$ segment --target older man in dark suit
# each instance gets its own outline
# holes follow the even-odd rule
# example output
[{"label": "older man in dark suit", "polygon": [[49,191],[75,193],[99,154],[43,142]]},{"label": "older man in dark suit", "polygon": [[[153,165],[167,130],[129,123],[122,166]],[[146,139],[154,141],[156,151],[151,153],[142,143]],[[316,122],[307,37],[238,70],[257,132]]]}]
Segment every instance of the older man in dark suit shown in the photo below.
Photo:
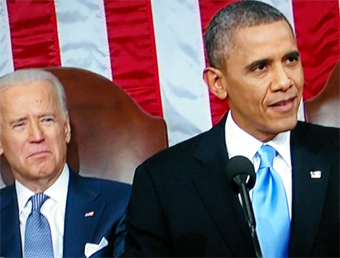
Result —
[{"label": "older man in dark suit", "polygon": [[57,78],[48,72],[36,69],[28,69],[14,72],[0,79],[0,154],[4,154],[10,165],[15,179],[15,184],[2,189],[0,195],[0,257],[118,257],[124,252],[125,225],[124,221],[127,202],[130,195],[130,186],[121,183],[89,178],[84,178],[72,172],[66,164],[66,156],[67,144],[70,140],[71,134],[69,118],[66,106],[64,90]]}]

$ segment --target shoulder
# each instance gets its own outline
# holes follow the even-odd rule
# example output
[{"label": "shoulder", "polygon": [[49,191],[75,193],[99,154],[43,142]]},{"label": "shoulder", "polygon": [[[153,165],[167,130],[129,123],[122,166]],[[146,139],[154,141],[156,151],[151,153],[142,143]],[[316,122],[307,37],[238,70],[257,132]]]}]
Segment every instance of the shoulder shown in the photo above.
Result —
[{"label": "shoulder", "polygon": [[339,142],[340,142],[339,138],[340,132],[339,128],[330,127],[326,127],[309,123],[303,122],[299,122],[296,128],[292,130],[291,137],[291,145],[292,155],[299,157],[303,156],[307,159],[316,160],[320,163],[327,164],[332,164],[336,167],[339,163]]},{"label": "shoulder", "polygon": [[190,158],[194,155],[198,155],[199,157],[204,153],[212,152],[216,149],[223,147],[225,147],[225,127],[226,115],[219,123],[214,126],[209,130],[201,133],[195,136],[173,146],[163,150],[147,160],[147,164],[149,161],[150,163],[154,162],[158,160],[162,162],[170,159],[177,158],[180,160]]},{"label": "shoulder", "polygon": [[7,204],[11,202],[16,196],[15,193],[15,189],[14,185],[10,185],[5,187],[0,190],[0,199],[1,207],[7,206]]},{"label": "shoulder", "polygon": [[70,176],[70,184],[76,184],[80,186],[81,188],[90,190],[93,192],[101,193],[101,195],[106,196],[111,199],[114,196],[123,197],[129,196],[131,191],[131,185],[128,184],[115,181],[108,180],[90,177],[87,177],[79,175],[71,171]]},{"label": "shoulder", "polygon": [[1,189],[0,190],[0,196],[2,197],[6,195],[9,195],[14,194],[15,190],[15,189],[14,185],[9,185],[11,186],[7,186]]},{"label": "shoulder", "polygon": [[173,161],[175,159],[176,161],[180,160],[185,159],[192,156],[197,147],[201,141],[205,133],[203,133],[196,136],[194,137],[177,144],[167,148],[157,153],[148,159],[144,162],[145,165],[152,164],[158,164],[160,165],[171,160]]},{"label": "shoulder", "polygon": [[213,160],[217,155],[221,155],[223,149],[225,149],[225,140],[223,127],[216,126],[211,129],[187,140],[165,149],[151,157],[142,163],[137,169],[135,175],[135,180],[137,177],[137,181],[150,179],[164,182],[183,182],[191,177],[192,174],[202,169],[205,165]]},{"label": "shoulder", "polygon": [[292,141],[298,141],[311,142],[309,143],[315,146],[326,145],[331,146],[334,148],[338,148],[339,150],[339,142],[340,130],[339,128],[331,127],[327,127],[309,123],[307,122],[298,122],[298,123],[296,127],[292,132]]},{"label": "shoulder", "polygon": [[111,188],[126,189],[130,188],[130,185],[121,182],[110,180],[97,178],[78,175],[77,176],[82,182],[86,184],[91,185],[96,188]]},{"label": "shoulder", "polygon": [[292,131],[297,130],[304,130],[313,133],[326,132],[337,135],[338,138],[339,136],[340,129],[335,127],[330,127],[314,124],[307,122],[298,121],[296,128]]},{"label": "shoulder", "polygon": [[212,149],[207,145],[214,141],[218,141],[214,135],[217,129],[213,127],[211,130],[201,133],[196,136],[165,149],[157,153],[142,163],[143,166],[148,167],[164,168],[165,169],[172,167],[181,166],[185,163],[189,163],[195,160],[195,158],[208,149]]}]

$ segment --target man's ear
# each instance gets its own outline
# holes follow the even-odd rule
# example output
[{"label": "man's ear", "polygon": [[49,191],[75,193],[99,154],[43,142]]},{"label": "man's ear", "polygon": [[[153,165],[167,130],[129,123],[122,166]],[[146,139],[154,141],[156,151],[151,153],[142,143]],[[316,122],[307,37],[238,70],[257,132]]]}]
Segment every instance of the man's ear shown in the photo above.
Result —
[{"label": "man's ear", "polygon": [[[0,139],[0,156],[3,155],[4,151],[2,145],[1,138]],[[1,130],[1,129],[0,128],[0,130]],[[1,137],[1,134],[0,136]]]},{"label": "man's ear", "polygon": [[[4,151],[3,150],[1,139],[1,131],[0,133],[0,157],[2,155]],[[1,126],[1,125],[0,124],[0,126]],[[1,127],[0,129],[1,130]]]},{"label": "man's ear", "polygon": [[210,91],[220,99],[224,99],[228,96],[227,91],[224,78],[223,79],[223,74],[221,70],[217,68],[210,67],[206,67],[204,70],[203,77],[206,83],[209,87]]},{"label": "man's ear", "polygon": [[69,116],[70,115],[66,114],[65,123],[65,128],[64,126],[65,133],[65,137],[66,143],[69,143],[71,139],[71,129]]}]

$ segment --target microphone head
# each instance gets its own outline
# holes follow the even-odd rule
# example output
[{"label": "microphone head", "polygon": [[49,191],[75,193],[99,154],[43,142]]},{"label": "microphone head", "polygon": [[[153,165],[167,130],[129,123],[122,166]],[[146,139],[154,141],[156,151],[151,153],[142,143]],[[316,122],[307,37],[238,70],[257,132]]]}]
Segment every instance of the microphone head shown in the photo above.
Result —
[{"label": "microphone head", "polygon": [[242,183],[246,184],[249,190],[253,188],[255,184],[256,177],[253,165],[249,159],[243,156],[235,156],[229,160],[226,166],[226,171],[227,181],[231,187],[233,191],[234,191],[238,193],[239,191],[239,187]]}]

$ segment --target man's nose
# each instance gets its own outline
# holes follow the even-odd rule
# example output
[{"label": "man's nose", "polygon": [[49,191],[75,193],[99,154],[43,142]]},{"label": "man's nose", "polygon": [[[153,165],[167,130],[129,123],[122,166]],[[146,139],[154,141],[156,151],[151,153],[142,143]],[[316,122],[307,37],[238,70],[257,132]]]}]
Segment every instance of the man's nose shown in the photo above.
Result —
[{"label": "man's nose", "polygon": [[284,91],[288,90],[291,86],[292,85],[292,81],[288,73],[287,72],[285,67],[281,64],[276,66],[273,72],[273,78],[272,87],[272,91],[280,91],[278,90]]},{"label": "man's nose", "polygon": [[44,132],[39,123],[40,122],[32,122],[30,125],[29,133],[30,141],[33,142],[40,142],[44,140]]}]

